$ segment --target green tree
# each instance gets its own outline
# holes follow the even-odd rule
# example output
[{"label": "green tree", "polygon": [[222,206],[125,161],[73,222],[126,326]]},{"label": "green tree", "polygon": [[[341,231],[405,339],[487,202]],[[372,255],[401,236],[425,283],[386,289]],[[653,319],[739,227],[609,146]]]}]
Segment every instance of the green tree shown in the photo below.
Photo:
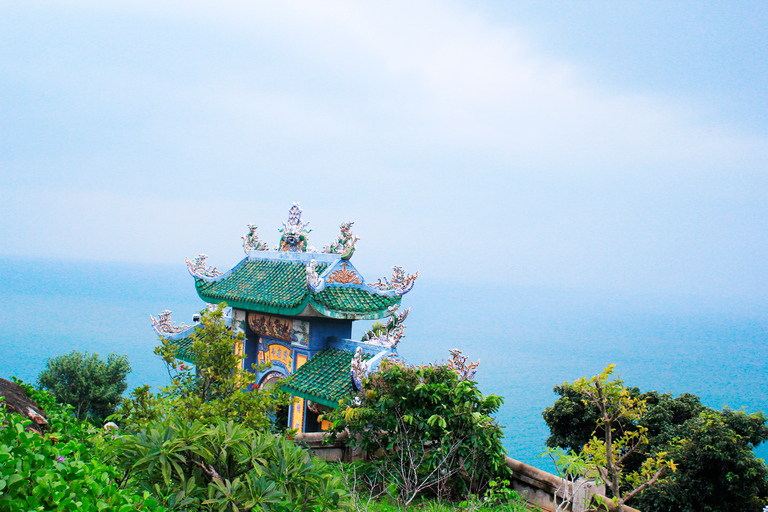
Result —
[{"label": "green tree", "polygon": [[265,389],[251,389],[255,379],[255,373],[242,368],[246,355],[235,350],[236,345],[244,342],[243,333],[235,333],[227,327],[224,318],[225,303],[221,303],[214,311],[206,310],[201,312],[200,324],[193,334],[193,342],[190,349],[195,366],[185,365],[175,358],[178,347],[173,341],[160,338],[161,344],[154,351],[166,363],[172,383],[157,396],[145,388],[136,388],[114,418],[134,429],[159,419],[175,416],[188,421],[199,421],[210,424],[220,420],[233,421],[263,431],[268,430],[278,408],[290,404],[290,396],[278,390],[276,386]]},{"label": "green tree", "polygon": [[768,471],[764,462],[754,455],[753,448],[768,439],[768,428],[763,414],[750,414],[726,409],[720,412],[705,408],[700,414],[663,433],[657,441],[677,463],[678,471],[641,495],[637,503],[641,509],[663,512],[673,512],[693,510],[704,512],[758,512],[763,510],[768,493]]},{"label": "green tree", "polygon": [[503,432],[491,415],[498,411],[504,399],[495,395],[482,396],[474,381],[459,378],[457,372],[445,366],[414,367],[386,359],[377,371],[364,381],[364,390],[327,415],[336,433],[349,429],[351,442],[359,445],[370,454],[380,453],[381,457],[372,463],[380,470],[382,478],[397,488],[397,498],[404,507],[425,490],[440,495],[464,496],[484,490],[493,478],[510,476],[502,443]]},{"label": "green tree", "polygon": [[[634,398],[645,402],[645,411],[637,420],[620,419],[618,423],[623,431],[635,431],[639,427],[644,428],[648,443],[642,445],[623,462],[626,472],[637,472],[646,458],[655,453],[666,452],[668,458],[674,460],[677,471],[666,473],[655,485],[636,496],[632,503],[638,509],[665,512],[710,511],[762,511],[759,501],[766,498],[766,468],[764,463],[754,455],[753,448],[768,439],[768,428],[763,414],[748,414],[728,410],[716,411],[705,407],[695,395],[684,393],[677,397],[652,391],[642,393],[636,388],[627,387],[627,392]],[[547,441],[549,447],[559,447],[579,452],[592,436],[603,437],[602,429],[595,420],[600,414],[598,407],[589,402],[585,404],[580,398],[581,394],[572,384],[564,383],[554,388],[559,397],[551,407],[547,407],[543,414],[551,434]]]},{"label": "green tree", "polygon": [[[603,432],[600,437],[594,435],[584,446],[581,452],[585,459],[591,463],[593,472],[599,475],[610,490],[619,512],[623,511],[626,502],[643,491],[656,483],[666,469],[675,471],[674,462],[665,458],[666,454],[662,452],[653,453],[648,455],[636,471],[627,471],[625,466],[631,456],[638,453],[643,446],[648,444],[647,428],[637,422],[645,413],[647,409],[646,402],[632,393],[617,376],[613,376],[614,365],[609,365],[603,372],[588,379],[582,378],[576,381],[573,386],[574,390],[581,395],[584,404],[594,406],[599,414],[596,426]],[[628,424],[635,425],[632,429],[625,428]]]},{"label": "green tree", "polygon": [[96,354],[81,353],[75,350],[68,354],[58,356],[47,360],[45,368],[38,377],[39,386],[53,395],[58,403],[72,405],[78,418],[82,419],[89,418],[98,423],[114,412],[115,408],[121,401],[121,396],[127,387],[126,375],[132,371],[126,355],[110,354],[105,362]]}]

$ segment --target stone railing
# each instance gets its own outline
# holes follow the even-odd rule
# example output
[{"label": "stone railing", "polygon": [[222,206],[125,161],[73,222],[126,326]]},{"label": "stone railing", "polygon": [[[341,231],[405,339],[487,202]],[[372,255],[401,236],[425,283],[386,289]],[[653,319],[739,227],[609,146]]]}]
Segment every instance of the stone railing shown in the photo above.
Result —
[{"label": "stone railing", "polygon": [[[506,457],[507,464],[513,472],[512,483],[513,488],[531,504],[547,512],[557,512],[558,503],[562,503],[566,496],[573,493],[572,506],[567,508],[567,512],[584,512],[589,509],[585,507],[592,495],[604,495],[604,486],[597,486],[590,482],[578,481],[575,486],[561,478],[529,465],[511,458]],[[609,502],[607,512],[617,512],[617,507]],[[624,505],[624,512],[640,512],[635,509]]]},{"label": "stone railing", "polygon": [[[603,487],[585,482],[574,487],[569,483],[557,476],[511,458],[506,457],[507,464],[513,472],[512,487],[532,505],[545,512],[556,512],[558,504],[562,502],[566,494],[575,492],[573,506],[566,508],[567,512],[585,512],[584,504],[588,502],[589,496],[597,494],[601,495],[605,492]],[[296,435],[295,441],[311,450],[320,460],[348,462],[361,459],[363,455],[362,451],[347,447],[348,433],[340,433],[334,442],[327,442],[328,434],[324,432],[315,433],[300,433]],[[624,506],[624,512],[640,512],[633,508]],[[616,512],[617,508],[610,503],[607,512]]]}]

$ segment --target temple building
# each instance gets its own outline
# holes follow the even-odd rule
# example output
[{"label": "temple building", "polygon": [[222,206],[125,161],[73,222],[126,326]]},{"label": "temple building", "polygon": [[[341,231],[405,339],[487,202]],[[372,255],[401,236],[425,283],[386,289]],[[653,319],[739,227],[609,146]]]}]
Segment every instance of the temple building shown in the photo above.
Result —
[{"label": "temple building", "polygon": [[[342,224],[339,238],[319,252],[309,245],[307,236],[311,231],[301,218],[302,209],[294,203],[282,228],[279,243],[271,248],[257,236],[257,226],[248,224],[249,232],[242,237],[246,257],[225,274],[206,264],[207,256],[203,254],[186,262],[199,296],[212,307],[224,301],[229,306],[226,319],[232,331],[245,333],[245,342],[234,347],[235,352],[246,355],[243,367],[264,366],[256,375],[258,388],[280,383],[282,389],[297,398],[288,412],[288,425],[301,433],[324,430],[317,417],[325,410],[337,407],[340,399],[359,389],[362,376],[376,368],[383,358],[395,353],[402,336],[408,310],[398,311],[403,295],[411,290],[418,275],[409,275],[400,267],[394,266],[391,279],[383,278],[368,284],[350,261],[358,238],[351,233],[352,222]],[[194,364],[190,351],[193,333],[197,326],[175,325],[170,318],[171,311],[164,311],[157,319],[151,318],[153,327],[160,336],[176,345],[178,359]],[[383,327],[367,332],[361,341],[350,340],[353,321],[388,318]]]}]

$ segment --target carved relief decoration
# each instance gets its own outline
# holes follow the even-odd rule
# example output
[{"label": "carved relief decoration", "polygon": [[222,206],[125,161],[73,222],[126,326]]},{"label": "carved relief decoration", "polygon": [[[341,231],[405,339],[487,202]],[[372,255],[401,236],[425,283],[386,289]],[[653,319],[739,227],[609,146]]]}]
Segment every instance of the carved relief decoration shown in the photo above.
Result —
[{"label": "carved relief decoration", "polygon": [[223,274],[215,267],[206,267],[206,261],[208,257],[206,254],[201,254],[192,261],[187,258],[185,260],[189,272],[193,277],[206,280],[214,279]]},{"label": "carved relief decoration", "polygon": [[342,268],[331,273],[325,280],[327,283],[350,284],[355,284],[362,285],[363,282],[358,274],[353,270],[348,269],[349,264],[345,261],[340,264]]},{"label": "carved relief decoration", "polygon": [[364,335],[362,341],[371,344],[394,349],[405,336],[404,331],[406,326],[403,323],[409,314],[410,308],[406,308],[403,312],[397,312],[399,305],[389,306],[388,311],[390,315],[389,322],[383,328],[369,331]]},{"label": "carved relief decoration", "polygon": [[461,351],[457,349],[450,349],[451,359],[448,360],[447,365],[448,367],[456,372],[460,380],[472,380],[474,377],[480,361],[467,363],[468,358],[467,356],[463,356]]},{"label": "carved relief decoration", "polygon": [[173,334],[181,332],[190,328],[191,327],[183,323],[178,325],[172,322],[170,317],[172,313],[170,310],[166,310],[159,314],[157,319],[150,315],[153,329],[159,334]]},{"label": "carved relief decoration", "polygon": [[250,251],[265,251],[269,250],[268,244],[260,239],[256,233],[257,226],[253,224],[248,224],[249,232],[245,235],[241,237],[243,240],[243,248],[246,253]]},{"label": "carved relief decoration", "polygon": [[250,328],[255,334],[289,341],[292,339],[293,325],[293,320],[249,312],[248,315],[248,324]]},{"label": "carved relief decoration", "polygon": [[302,212],[299,203],[294,203],[289,212],[289,217],[287,222],[283,222],[283,228],[278,231],[282,233],[279,244],[275,249],[284,252],[307,252],[307,246],[308,242],[307,235],[311,230],[306,227],[310,224],[301,222],[301,216]]},{"label": "carved relief decoration", "polygon": [[393,274],[391,280],[386,278],[381,278],[375,283],[369,283],[369,286],[374,289],[382,292],[393,291],[397,295],[402,295],[409,292],[413,287],[418,276],[418,272],[413,275],[408,275],[402,267],[398,266],[393,266]]},{"label": "carved relief decoration", "polygon": [[341,232],[336,241],[324,247],[322,253],[341,254],[342,260],[349,260],[354,252],[355,250],[355,243],[360,239],[351,232],[351,228],[354,222],[347,222],[340,225]]}]

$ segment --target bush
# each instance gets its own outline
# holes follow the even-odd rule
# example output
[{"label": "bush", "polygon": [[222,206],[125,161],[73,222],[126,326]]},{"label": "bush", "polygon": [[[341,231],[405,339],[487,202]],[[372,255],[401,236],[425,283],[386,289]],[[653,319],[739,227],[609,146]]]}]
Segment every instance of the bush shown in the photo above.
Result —
[{"label": "bush", "polygon": [[101,444],[101,434],[75,418],[70,406],[57,405],[53,397],[44,392],[37,392],[27,385],[23,385],[28,396],[36,401],[46,412],[51,430],[45,437],[24,430],[24,426],[31,421],[0,407],[0,422],[4,426],[0,431],[0,510],[48,510],[90,512],[107,510],[121,512],[140,510],[160,512],[164,509],[147,493],[142,493],[133,488],[127,488],[121,471],[96,458]]},{"label": "bush", "polygon": [[[749,414],[727,410],[717,411],[705,407],[695,395],[683,394],[677,397],[653,391],[642,393],[636,388],[625,388],[630,397],[644,402],[646,410],[638,419],[619,421],[619,428],[625,432],[634,432],[643,428],[648,441],[625,461],[626,472],[638,471],[643,461],[651,455],[661,452],[674,462],[677,471],[668,473],[651,488],[634,498],[633,506],[642,510],[652,510],[661,512],[708,511],[739,511],[760,512],[768,495],[768,483],[765,463],[754,456],[753,448],[768,439],[766,419],[761,413]],[[547,407],[543,414],[551,434],[547,441],[548,446],[580,451],[592,436],[602,437],[603,433],[597,421],[601,415],[594,404],[584,404],[582,394],[571,384],[565,383],[554,388],[559,397],[552,407]]]},{"label": "bush", "polygon": [[132,371],[126,355],[109,354],[107,361],[101,360],[97,354],[73,352],[47,360],[45,368],[38,377],[38,382],[41,388],[49,391],[55,398],[58,403],[72,405],[76,416],[81,419],[90,418],[97,423],[113,413],[127,387],[126,375]]},{"label": "bush", "polygon": [[291,401],[290,396],[280,391],[277,386],[266,389],[251,389],[256,375],[243,369],[243,361],[246,355],[233,352],[234,343],[241,343],[245,336],[241,333],[235,334],[226,326],[223,315],[226,304],[221,302],[215,311],[202,310],[200,324],[194,333],[191,351],[195,366],[184,364],[176,360],[177,344],[160,337],[161,344],[154,350],[166,363],[172,384],[157,396],[149,392],[147,387],[137,388],[116,415],[115,420],[131,428],[131,421],[138,421],[137,426],[146,425],[149,421],[173,416],[177,416],[189,422],[196,421],[211,424],[220,419],[234,421],[261,431],[269,430],[278,407],[288,405]]},{"label": "bush", "polygon": [[309,512],[339,509],[346,497],[340,478],[332,473],[331,468],[288,440],[269,434],[259,434],[249,427],[219,420],[213,424],[176,420],[154,423],[130,436],[124,436],[116,440],[113,450],[128,474],[172,510],[257,510],[276,511],[303,510]]},{"label": "bush", "polygon": [[483,396],[473,381],[459,378],[457,372],[445,366],[413,367],[385,359],[376,373],[364,381],[364,390],[327,416],[332,423],[332,431],[339,433],[348,428],[351,442],[359,445],[371,455],[381,454],[367,470],[380,473],[379,485],[396,485],[398,500],[406,506],[424,492],[457,498],[481,492],[493,478],[510,476],[501,440],[503,433],[492,417],[504,400],[496,395]]}]

